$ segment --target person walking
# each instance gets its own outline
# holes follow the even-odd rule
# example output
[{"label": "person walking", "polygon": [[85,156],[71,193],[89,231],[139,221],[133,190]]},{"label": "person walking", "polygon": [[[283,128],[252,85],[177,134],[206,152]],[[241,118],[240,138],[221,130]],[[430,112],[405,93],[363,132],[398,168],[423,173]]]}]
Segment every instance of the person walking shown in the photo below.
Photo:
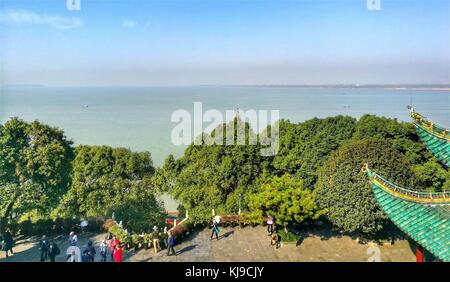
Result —
[{"label": "person walking", "polygon": [[113,261],[116,262],[121,262],[123,261],[122,252],[122,246],[119,244],[117,244],[115,248],[114,254],[113,257],[114,258]]},{"label": "person walking", "polygon": [[83,262],[94,262],[95,258],[95,256],[96,252],[94,247],[92,241],[88,241],[88,244],[86,248],[83,252]]},{"label": "person walking", "polygon": [[50,248],[49,242],[46,237],[46,235],[43,235],[41,240],[40,243],[40,252],[41,254],[40,261],[43,262],[47,260],[48,256],[49,246]]},{"label": "person walking", "polygon": [[219,230],[220,232],[218,225],[219,224],[215,221],[213,221],[212,230],[212,231],[211,235],[210,240],[212,240],[214,235],[215,235],[217,240],[219,240]]},{"label": "person walking", "polygon": [[111,260],[114,261],[114,253],[116,249],[116,246],[119,245],[119,241],[117,239],[115,235],[114,234],[109,244],[110,248],[111,256]]},{"label": "person walking", "polygon": [[269,235],[271,235],[273,232],[274,221],[273,217],[269,215],[267,221],[267,230]]},{"label": "person walking", "polygon": [[107,254],[108,246],[106,242],[106,240],[102,240],[102,241],[99,247],[99,251],[101,256],[101,262],[106,262],[107,260]]},{"label": "person walking", "polygon": [[167,242],[168,248],[167,256],[170,256],[171,254],[176,255],[176,253],[174,249],[175,242],[175,238],[172,234],[172,231],[168,231],[168,237]]},{"label": "person walking", "polygon": [[14,254],[13,250],[14,242],[12,234],[8,231],[6,231],[3,236],[4,244],[3,248],[5,252],[6,256],[7,259],[8,257],[8,253],[10,252],[12,256]]},{"label": "person walking", "polygon": [[160,245],[159,234],[157,226],[154,226],[153,228],[152,237],[152,241],[154,248],[154,252],[157,253],[160,249]]},{"label": "person walking", "polygon": [[69,238],[69,242],[71,246],[77,246],[78,240],[78,238],[74,231],[72,231],[71,233],[70,231]]},{"label": "person walking", "polygon": [[50,260],[50,262],[55,262],[55,260],[56,256],[60,254],[60,250],[56,243],[54,242],[52,242],[49,247],[48,254],[48,256]]}]

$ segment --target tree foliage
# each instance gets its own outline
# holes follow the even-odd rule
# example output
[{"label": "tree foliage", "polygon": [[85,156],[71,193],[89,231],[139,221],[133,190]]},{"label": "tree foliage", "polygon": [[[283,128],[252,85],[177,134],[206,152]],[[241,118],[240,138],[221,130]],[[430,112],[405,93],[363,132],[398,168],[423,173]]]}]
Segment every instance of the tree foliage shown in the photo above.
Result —
[{"label": "tree foliage", "polygon": [[386,217],[379,206],[374,196],[366,175],[360,171],[363,163],[368,163],[373,170],[399,185],[413,187],[416,182],[413,176],[410,162],[388,142],[378,139],[366,139],[364,140],[355,140],[344,145],[335,152],[331,156],[319,171],[319,179],[316,190],[319,207],[328,209],[328,218],[336,227],[346,232],[356,232],[368,234],[373,234],[381,230],[386,221]]},{"label": "tree foliage", "polygon": [[138,153],[122,148],[113,148],[105,146],[78,146],[76,150],[76,156],[73,167],[72,182],[70,189],[55,212],[61,215],[68,216],[104,217],[109,216],[114,212],[118,218],[131,228],[141,231],[147,230],[150,225],[156,225],[163,216],[163,210],[161,204],[157,202],[150,182],[150,178],[154,171],[151,157],[149,152]]},{"label": "tree foliage", "polygon": [[0,221],[1,232],[5,229],[8,222],[14,215],[18,217],[25,212],[36,209],[43,213],[47,213],[58,204],[60,198],[66,191],[70,181],[71,165],[73,154],[72,142],[67,140],[64,134],[60,129],[48,126],[36,121],[29,123],[17,118],[13,118],[0,127]]},{"label": "tree foliage", "polygon": [[[186,150],[184,156],[176,161],[169,157],[162,169],[158,169],[152,181],[163,191],[168,192],[182,203],[188,211],[193,222],[200,223],[210,222],[213,208],[218,212],[237,213],[239,209],[247,206],[246,195],[255,189],[254,182],[260,175],[264,166],[264,161],[261,155],[259,146],[239,145],[196,145],[192,144]],[[212,138],[219,130],[223,130],[222,137],[226,137],[226,124],[220,126],[209,135],[204,134],[202,138]],[[237,129],[242,120],[234,119],[234,138],[237,138]],[[246,131],[246,143],[248,141],[250,129],[248,124],[243,124]]]},{"label": "tree foliage", "polygon": [[273,171],[276,175],[280,176],[286,173],[297,175],[303,179],[303,184],[306,188],[313,189],[317,179],[317,170],[332,152],[338,148],[343,143],[351,138],[356,126],[356,119],[345,116],[338,116],[321,119],[315,118],[302,123],[294,124],[284,120],[280,122],[280,148],[279,152],[272,161]]},{"label": "tree foliage", "polygon": [[286,228],[288,224],[294,221],[300,223],[306,219],[318,219],[324,212],[318,208],[315,202],[315,192],[304,188],[300,179],[295,180],[291,175],[286,174],[280,177],[276,176],[263,181],[261,188],[255,193],[250,195],[249,205],[250,211],[254,213],[262,219],[265,216],[271,216],[275,218],[276,223],[281,225]]}]

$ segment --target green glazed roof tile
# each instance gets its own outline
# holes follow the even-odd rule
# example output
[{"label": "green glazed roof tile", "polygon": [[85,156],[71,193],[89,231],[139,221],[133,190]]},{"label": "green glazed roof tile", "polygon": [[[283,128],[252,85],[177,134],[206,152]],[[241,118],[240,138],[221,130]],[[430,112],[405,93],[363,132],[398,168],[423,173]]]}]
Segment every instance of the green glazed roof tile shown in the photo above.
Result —
[{"label": "green glazed roof tile", "polygon": [[[370,182],[376,198],[380,206],[393,223],[397,226],[411,238],[421,245],[431,253],[443,261],[450,262],[450,199],[433,203],[424,202],[423,199],[418,198],[416,199],[409,193],[403,196],[399,193],[400,190],[391,189],[391,187],[398,187],[366,168],[370,178]],[[382,179],[386,182],[376,182],[375,179]],[[436,193],[433,195],[440,194],[445,194],[447,199],[448,193]],[[408,189],[400,188],[405,191],[409,191]]]}]

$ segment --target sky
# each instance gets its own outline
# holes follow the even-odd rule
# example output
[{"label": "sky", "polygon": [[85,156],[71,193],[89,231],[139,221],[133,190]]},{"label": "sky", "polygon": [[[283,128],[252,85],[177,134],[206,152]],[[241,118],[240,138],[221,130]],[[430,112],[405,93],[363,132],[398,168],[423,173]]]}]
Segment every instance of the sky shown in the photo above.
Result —
[{"label": "sky", "polygon": [[0,83],[4,85],[15,84],[39,84],[51,86],[103,86],[107,85],[136,86],[187,85],[322,84],[450,84],[450,0],[380,0],[380,9],[368,9],[367,0],[163,0],[80,0],[80,10],[68,10],[65,0],[0,0]]}]

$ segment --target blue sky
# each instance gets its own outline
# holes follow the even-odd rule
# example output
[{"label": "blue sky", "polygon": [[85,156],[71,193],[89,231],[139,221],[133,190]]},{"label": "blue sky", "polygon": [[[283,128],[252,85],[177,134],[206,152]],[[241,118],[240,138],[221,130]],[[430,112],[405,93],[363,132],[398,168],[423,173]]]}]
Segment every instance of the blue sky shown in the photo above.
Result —
[{"label": "blue sky", "polygon": [[348,83],[450,83],[450,0],[381,0],[381,11],[372,11],[367,8],[366,0],[297,0],[293,1],[275,0],[133,0],[129,1],[111,0],[81,0],[81,11],[68,11],[65,0],[0,0],[0,64],[1,84],[87,85],[180,85],[203,84],[325,84]]}]

